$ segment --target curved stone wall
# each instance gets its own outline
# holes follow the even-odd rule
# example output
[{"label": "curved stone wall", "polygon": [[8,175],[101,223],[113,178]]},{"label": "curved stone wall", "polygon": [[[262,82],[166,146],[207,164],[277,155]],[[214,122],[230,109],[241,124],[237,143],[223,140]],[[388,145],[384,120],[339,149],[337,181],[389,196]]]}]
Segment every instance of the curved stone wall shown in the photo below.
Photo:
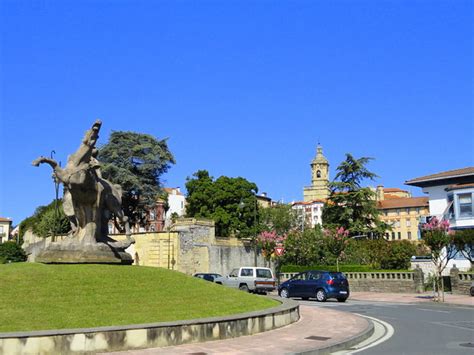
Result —
[{"label": "curved stone wall", "polygon": [[127,350],[166,346],[223,339],[255,334],[285,326],[299,320],[299,306],[296,301],[285,299],[277,299],[282,303],[278,306],[265,310],[222,317],[218,317],[172,322],[123,326],[60,330],[8,333],[0,333],[0,354],[49,354],[58,353],[79,354],[112,351]]}]

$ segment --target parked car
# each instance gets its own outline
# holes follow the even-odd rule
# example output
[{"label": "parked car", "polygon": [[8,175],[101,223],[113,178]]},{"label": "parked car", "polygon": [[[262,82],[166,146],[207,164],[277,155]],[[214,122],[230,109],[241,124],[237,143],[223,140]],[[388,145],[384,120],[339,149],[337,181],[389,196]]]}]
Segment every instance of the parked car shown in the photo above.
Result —
[{"label": "parked car", "polygon": [[474,280],[471,284],[470,291],[470,295],[473,296],[474,296]]},{"label": "parked car", "polygon": [[207,281],[214,282],[215,278],[220,277],[222,277],[223,276],[217,273],[196,273],[192,276],[196,277],[201,278]]},{"label": "parked car", "polygon": [[345,302],[349,296],[349,284],[344,274],[340,272],[333,272],[313,270],[304,272],[298,274],[278,286],[278,294],[283,298],[296,297],[300,297],[304,300],[311,298],[316,298],[317,301],[324,302],[329,298],[335,298],[340,302]]},{"label": "parked car", "polygon": [[243,291],[263,294],[275,290],[276,281],[271,269],[262,267],[241,267],[232,270],[228,276],[224,277],[219,277],[214,280],[217,283],[226,286],[242,290]]}]

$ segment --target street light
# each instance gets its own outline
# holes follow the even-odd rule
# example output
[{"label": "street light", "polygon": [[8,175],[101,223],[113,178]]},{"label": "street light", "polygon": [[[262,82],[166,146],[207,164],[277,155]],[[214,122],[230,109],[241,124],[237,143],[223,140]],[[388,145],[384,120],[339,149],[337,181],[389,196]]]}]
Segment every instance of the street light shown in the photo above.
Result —
[{"label": "street light", "polygon": [[[254,210],[254,233],[252,237],[252,241],[254,253],[254,266],[257,267],[257,209],[258,199],[257,201],[256,195],[254,195],[255,199]],[[239,205],[239,209],[242,210],[246,205],[246,203],[241,198]]]}]

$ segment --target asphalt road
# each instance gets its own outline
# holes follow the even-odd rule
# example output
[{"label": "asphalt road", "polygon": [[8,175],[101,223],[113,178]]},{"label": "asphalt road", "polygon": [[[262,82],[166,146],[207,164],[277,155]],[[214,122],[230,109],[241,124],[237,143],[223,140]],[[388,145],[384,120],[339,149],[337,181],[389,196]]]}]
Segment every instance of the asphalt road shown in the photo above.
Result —
[{"label": "asphalt road", "polygon": [[[420,304],[404,304],[358,301],[349,300],[343,304],[329,300],[323,304],[315,301],[301,301],[302,304],[318,307],[330,307],[339,310],[376,318],[388,323],[394,328],[394,335],[384,342],[371,348],[356,353],[366,355],[394,354],[399,355],[427,355],[438,354],[442,355],[455,354],[474,354],[474,307],[462,307],[424,303]],[[469,348],[460,344],[470,344]]]}]

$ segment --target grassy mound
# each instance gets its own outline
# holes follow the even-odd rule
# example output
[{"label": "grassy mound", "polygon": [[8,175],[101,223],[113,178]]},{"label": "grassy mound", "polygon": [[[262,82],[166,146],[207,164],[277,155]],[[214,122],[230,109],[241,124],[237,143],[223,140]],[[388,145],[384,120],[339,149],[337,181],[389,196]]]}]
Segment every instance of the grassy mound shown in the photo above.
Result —
[{"label": "grassy mound", "polygon": [[158,268],[131,266],[97,265],[50,265],[27,263],[0,264],[0,332],[76,328],[149,323],[228,315],[267,308],[278,305],[276,301],[235,290],[185,275],[178,272]]}]

